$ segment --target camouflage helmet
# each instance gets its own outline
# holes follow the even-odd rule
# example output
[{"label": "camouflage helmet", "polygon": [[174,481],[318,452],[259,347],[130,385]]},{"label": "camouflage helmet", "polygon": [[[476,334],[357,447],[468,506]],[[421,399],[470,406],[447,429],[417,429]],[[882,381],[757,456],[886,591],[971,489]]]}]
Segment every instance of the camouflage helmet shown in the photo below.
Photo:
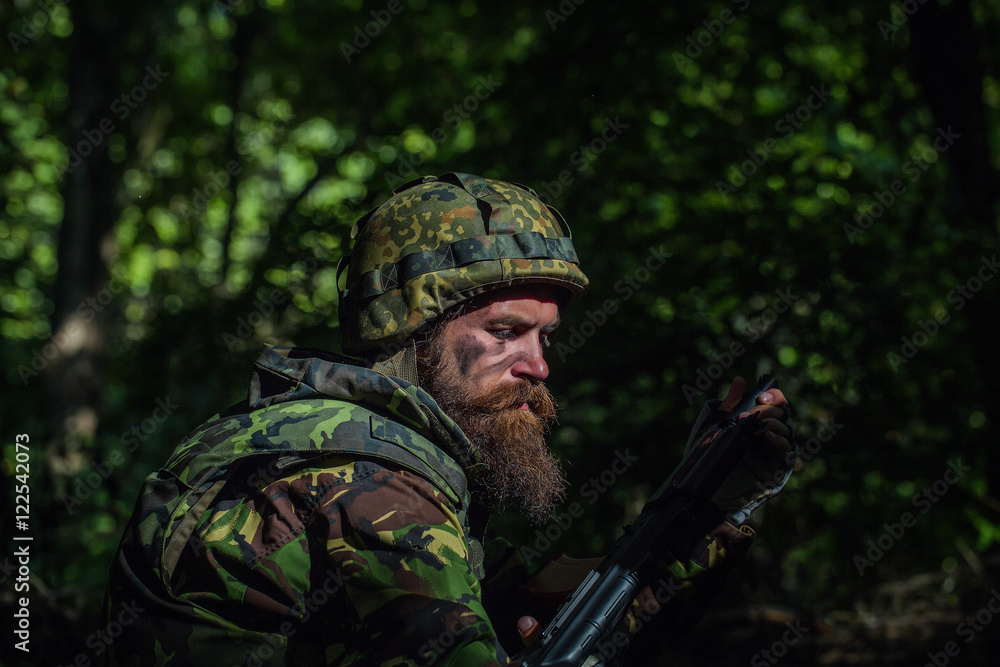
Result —
[{"label": "camouflage helmet", "polygon": [[584,292],[589,282],[578,266],[578,259],[566,226],[556,211],[539,200],[534,191],[516,184],[459,173],[448,173],[439,177],[427,176],[407,183],[395,191],[394,196],[361,218],[351,234],[356,240],[352,256],[342,261],[337,281],[346,261],[350,261],[345,289],[341,293],[339,317],[345,353],[356,354],[403,341],[451,307],[485,291],[524,282],[547,283],[566,288],[570,301]]}]

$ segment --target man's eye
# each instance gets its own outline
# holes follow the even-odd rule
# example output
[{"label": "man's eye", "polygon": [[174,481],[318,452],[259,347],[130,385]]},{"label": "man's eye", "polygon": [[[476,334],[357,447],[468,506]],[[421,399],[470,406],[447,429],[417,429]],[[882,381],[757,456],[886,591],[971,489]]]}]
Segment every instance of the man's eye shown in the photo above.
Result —
[{"label": "man's eye", "polygon": [[509,340],[515,338],[515,332],[510,329],[504,329],[500,330],[496,330],[490,331],[491,335],[499,339],[504,340]]}]

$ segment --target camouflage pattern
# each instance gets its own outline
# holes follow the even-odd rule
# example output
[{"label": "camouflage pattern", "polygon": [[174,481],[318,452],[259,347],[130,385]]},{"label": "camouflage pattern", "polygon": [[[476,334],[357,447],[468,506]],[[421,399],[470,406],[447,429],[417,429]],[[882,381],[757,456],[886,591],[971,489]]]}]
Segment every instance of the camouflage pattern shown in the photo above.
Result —
[{"label": "camouflage pattern", "polygon": [[465,472],[479,464],[464,435],[421,388],[361,368],[291,352],[286,357],[268,347],[257,362],[247,403],[209,420],[185,439],[161,470],[147,479],[121,545],[109,583],[106,610],[110,619],[122,605],[133,604],[142,611],[112,646],[111,664],[134,665],[412,665],[489,665],[507,662],[481,601],[482,548],[470,531],[482,534],[484,525],[472,525]]},{"label": "camouflage pattern", "polygon": [[[434,665],[472,667],[507,664],[507,652],[519,649],[515,626],[518,615],[533,612],[544,622],[544,611],[530,609],[519,586],[528,574],[514,547],[500,539],[483,540],[488,513],[470,499],[469,482],[482,463],[456,425],[421,388],[312,350],[265,348],[255,366],[247,400],[210,419],[186,438],[161,469],[147,479],[113,565],[105,606],[106,623],[126,608],[139,611],[101,658],[114,665]],[[685,589],[726,571],[733,562],[731,543],[710,537],[694,546],[682,540],[670,548],[678,560],[669,567]],[[656,615],[671,624],[686,612],[678,610]],[[634,633],[643,625],[632,617],[629,628]]]},{"label": "camouflage pattern", "polygon": [[345,352],[352,354],[401,341],[449,308],[479,293],[524,281],[550,283],[566,288],[571,300],[587,289],[587,279],[578,266],[578,258],[568,232],[556,219],[557,212],[540,201],[533,191],[518,185],[466,174],[451,173],[438,177],[426,177],[402,186],[393,197],[363,217],[355,228],[356,242],[349,266],[346,289],[341,293],[340,321]]}]

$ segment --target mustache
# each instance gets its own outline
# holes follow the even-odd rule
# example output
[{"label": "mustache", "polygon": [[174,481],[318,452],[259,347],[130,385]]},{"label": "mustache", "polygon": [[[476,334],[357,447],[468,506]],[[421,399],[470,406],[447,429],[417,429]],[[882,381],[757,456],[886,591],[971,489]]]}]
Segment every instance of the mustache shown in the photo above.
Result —
[{"label": "mustache", "polygon": [[[544,438],[558,415],[556,403],[543,382],[527,378],[513,378],[486,390],[476,387],[477,383],[462,374],[451,363],[444,363],[438,341],[432,338],[418,355],[419,374],[422,385],[467,437],[472,448],[481,457],[483,465],[476,467],[475,476],[470,479],[472,492],[479,502],[494,510],[501,510],[507,502],[515,503],[539,525],[552,514],[555,503],[565,496],[565,478],[559,463],[548,450]],[[518,409],[527,404],[528,410]]]},{"label": "mustache", "polygon": [[507,383],[499,385],[472,399],[473,406],[481,410],[494,411],[515,410],[526,404],[531,412],[543,419],[550,420],[555,418],[557,411],[556,403],[544,383],[525,380],[519,380],[513,383]]}]

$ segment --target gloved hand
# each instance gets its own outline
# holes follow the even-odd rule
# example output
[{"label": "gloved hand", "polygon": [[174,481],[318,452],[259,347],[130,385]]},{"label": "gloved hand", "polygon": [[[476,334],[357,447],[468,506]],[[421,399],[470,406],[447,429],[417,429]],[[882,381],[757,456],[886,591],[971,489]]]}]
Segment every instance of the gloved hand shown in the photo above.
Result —
[{"label": "gloved hand", "polygon": [[[798,456],[798,450],[789,421],[790,410],[783,394],[779,389],[770,389],[758,398],[758,405],[746,414],[757,413],[765,426],[751,436],[751,443],[746,455],[723,483],[712,502],[726,512],[730,521],[737,525],[745,521],[760,504],[780,491],[790,476]],[[708,401],[696,421],[688,440],[686,451],[690,450],[706,432],[718,424],[739,401],[746,387],[746,382],[738,376],[733,382],[725,399]]]}]

